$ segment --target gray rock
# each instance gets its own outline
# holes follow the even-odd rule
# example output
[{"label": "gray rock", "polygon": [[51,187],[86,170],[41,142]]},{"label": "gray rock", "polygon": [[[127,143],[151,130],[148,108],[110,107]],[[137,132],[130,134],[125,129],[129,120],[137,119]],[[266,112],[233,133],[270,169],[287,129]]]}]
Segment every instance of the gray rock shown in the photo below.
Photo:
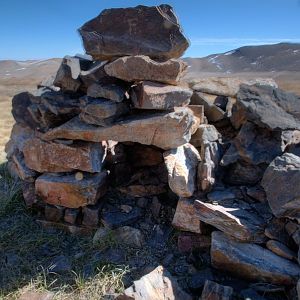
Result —
[{"label": "gray rock", "polygon": [[185,71],[187,68],[187,64],[181,60],[170,59],[164,62],[159,62],[153,60],[147,56],[140,55],[138,56],[127,56],[119,58],[112,62],[104,66],[105,72],[110,76],[118,78],[122,80],[130,82],[147,81],[153,81],[165,83],[170,84],[177,84],[185,73]]},{"label": "gray rock", "polygon": [[274,159],[265,172],[261,184],[266,193],[268,202],[274,215],[278,217],[286,217],[295,218],[299,220],[300,216],[300,205],[299,207],[300,199],[299,200],[300,188],[299,184],[300,176],[300,157],[297,156],[290,153],[286,153]]},{"label": "gray rock", "polygon": [[112,233],[116,240],[121,244],[123,244],[132,247],[141,248],[145,242],[144,237],[142,231],[133,227],[128,226],[124,226],[116,229]]},{"label": "gray rock", "polygon": [[71,268],[71,264],[69,260],[66,256],[62,255],[56,257],[52,260],[51,264],[48,269],[49,269],[50,272],[61,274],[68,272],[70,272],[72,267]]},{"label": "gray rock", "polygon": [[134,55],[145,55],[154,58],[165,60],[172,58],[179,58],[190,44],[183,34],[176,15],[175,15],[171,6],[165,5],[147,7],[142,5],[132,8],[123,8],[107,9],[102,11],[100,15],[84,24],[79,30],[82,37],[84,46],[87,53],[93,56],[94,60],[110,60],[115,57]]},{"label": "gray rock", "polygon": [[300,269],[298,265],[293,263],[290,261],[276,255],[272,252],[257,245],[253,244],[237,242],[226,237],[226,235],[221,232],[216,231],[212,233],[211,259],[212,267],[232,273],[240,278],[282,285],[292,285],[296,283],[300,274]]},{"label": "gray rock", "polygon": [[170,110],[176,107],[182,106],[186,106],[190,103],[190,98],[192,95],[192,90],[178,86],[167,85],[148,81],[144,81],[134,86],[131,92],[131,99],[133,103],[135,108],[142,109]]},{"label": "gray rock", "polygon": [[114,84],[92,83],[87,89],[87,96],[94,98],[103,98],[108,99],[115,102],[122,102],[125,98],[126,89],[119,85],[115,84]]},{"label": "gray rock", "polygon": [[83,123],[77,117],[61,126],[49,131],[43,135],[43,139],[48,140],[61,139],[84,140],[97,142],[107,140],[112,140],[122,142],[129,141],[149,145],[153,145],[166,150],[178,147],[186,143],[190,140],[194,124],[194,116],[191,110],[187,108],[175,108],[175,111],[170,113],[161,113],[137,116],[131,117],[115,125],[104,127],[95,126]]},{"label": "gray rock", "polygon": [[266,246],[269,250],[282,257],[291,260],[296,260],[296,253],[294,252],[285,245],[277,241],[273,240],[269,240],[266,244]]},{"label": "gray rock", "polygon": [[170,189],[176,194],[181,197],[188,197],[192,196],[196,189],[196,176],[198,164],[201,158],[196,148],[188,143],[175,149],[173,149],[164,153],[164,158],[165,162],[168,172],[168,181]]},{"label": "gray rock", "polygon": [[228,286],[224,286],[209,280],[206,280],[201,296],[201,300],[229,300],[233,299],[233,288]]},{"label": "gray rock", "polygon": [[234,193],[232,191],[228,190],[225,190],[221,191],[214,191],[207,194],[207,198],[212,202],[219,202],[219,201],[235,199],[236,197]]}]

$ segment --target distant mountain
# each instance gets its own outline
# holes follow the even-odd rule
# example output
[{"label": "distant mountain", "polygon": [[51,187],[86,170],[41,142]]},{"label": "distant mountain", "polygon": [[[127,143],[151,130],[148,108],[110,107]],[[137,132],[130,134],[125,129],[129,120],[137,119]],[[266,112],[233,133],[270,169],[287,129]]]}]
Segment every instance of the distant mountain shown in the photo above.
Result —
[{"label": "distant mountain", "polygon": [[300,44],[286,43],[279,43],[281,44],[256,46],[246,46],[224,53],[211,55],[201,58],[187,58],[183,59],[189,64],[189,75],[200,72],[205,73],[225,73],[229,74],[233,73],[250,72],[272,72],[293,71],[300,72]]}]

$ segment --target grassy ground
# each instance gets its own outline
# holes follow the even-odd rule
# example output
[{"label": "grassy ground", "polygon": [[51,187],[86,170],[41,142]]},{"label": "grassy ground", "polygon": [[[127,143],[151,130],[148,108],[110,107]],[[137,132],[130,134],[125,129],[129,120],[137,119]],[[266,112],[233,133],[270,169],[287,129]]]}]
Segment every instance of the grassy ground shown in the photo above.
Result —
[{"label": "grassy ground", "polygon": [[[125,265],[110,265],[93,259],[96,253],[112,245],[108,243],[104,243],[93,246],[91,236],[81,237],[71,236],[55,230],[45,230],[36,223],[33,216],[24,207],[20,191],[20,183],[11,178],[8,174],[5,164],[0,165],[0,292],[0,300],[16,299],[22,294],[28,291],[52,291],[55,295],[54,299],[101,299],[106,292],[120,292],[123,288],[122,278],[126,273],[128,269]],[[51,272],[51,263],[53,258],[61,255],[65,256],[70,262],[71,266],[70,270],[59,274]]]}]

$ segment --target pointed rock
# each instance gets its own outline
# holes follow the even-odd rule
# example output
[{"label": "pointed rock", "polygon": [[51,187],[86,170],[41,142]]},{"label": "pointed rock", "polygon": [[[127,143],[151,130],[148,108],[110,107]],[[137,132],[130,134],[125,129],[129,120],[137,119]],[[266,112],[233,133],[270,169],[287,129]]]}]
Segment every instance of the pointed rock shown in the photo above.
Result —
[{"label": "pointed rock", "polygon": [[110,76],[118,78],[122,80],[130,82],[145,81],[155,81],[170,84],[177,84],[185,73],[186,68],[187,70],[187,65],[184,61],[180,60],[171,59],[164,62],[158,62],[153,60],[147,56],[140,55],[138,56],[127,56],[119,58],[112,62],[108,64],[106,64],[104,68],[106,73]]},{"label": "pointed rock", "polygon": [[122,142],[129,141],[149,145],[153,145],[166,150],[168,149],[175,148],[186,143],[190,140],[192,128],[194,120],[194,116],[191,110],[187,108],[175,108],[175,111],[170,113],[161,113],[135,116],[130,117],[123,121],[115,125],[104,127],[100,127],[86,124],[75,118],[59,127],[49,131],[43,135],[43,139],[50,140],[62,138],[66,139],[92,141],[96,142],[108,140],[112,140]]},{"label": "pointed rock", "polygon": [[220,269],[234,274],[239,277],[255,281],[259,281],[282,285],[292,285],[296,283],[300,274],[300,269],[298,265],[291,262],[290,261],[278,256],[272,252],[255,244],[241,243],[237,242],[226,237],[226,235],[221,232],[216,231],[212,233],[211,260],[212,266],[217,269]]},{"label": "pointed rock", "polygon": [[165,162],[168,172],[168,180],[170,189],[176,194],[181,197],[188,197],[192,196],[196,189],[196,175],[198,164],[201,159],[199,154],[196,148],[188,143],[175,149],[169,150],[164,153],[164,158]]},{"label": "pointed rock", "polygon": [[87,53],[93,56],[94,60],[111,60],[111,58],[132,55],[146,55],[152,58],[163,60],[180,57],[188,47],[189,43],[183,34],[177,18],[171,6],[165,5],[147,7],[142,5],[131,8],[121,8],[107,9],[102,11],[100,15],[84,24],[79,30],[82,37],[84,46]]},{"label": "pointed rock", "polygon": [[69,208],[77,208],[91,204],[96,204],[99,198],[105,194],[107,185],[107,172],[105,171],[101,173],[93,174],[85,173],[82,180],[76,180],[75,174],[62,175],[46,173],[37,178],[35,184],[36,194],[45,202],[49,204],[63,206]]},{"label": "pointed rock", "polygon": [[142,109],[172,110],[175,107],[188,105],[193,92],[189,89],[177,86],[168,85],[146,81],[145,81],[138,84],[132,89],[131,94],[131,98],[135,108]]}]

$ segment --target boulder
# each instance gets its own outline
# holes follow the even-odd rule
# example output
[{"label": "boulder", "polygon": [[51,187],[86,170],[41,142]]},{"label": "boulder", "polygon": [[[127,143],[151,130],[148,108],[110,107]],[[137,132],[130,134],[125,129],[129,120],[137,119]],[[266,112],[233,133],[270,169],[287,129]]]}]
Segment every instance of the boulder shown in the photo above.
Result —
[{"label": "boulder", "polygon": [[93,173],[96,172],[100,172],[102,168],[102,164],[104,157],[104,150],[100,143],[89,143],[81,142],[68,145],[52,142],[46,142],[37,138],[33,138],[26,141],[23,151],[26,165],[30,168],[41,173],[48,172],[66,172],[74,170],[79,170]]},{"label": "boulder", "polygon": [[261,243],[265,242],[264,230],[265,224],[263,219],[257,214],[251,211],[249,206],[241,201],[227,200],[222,201],[218,204],[211,204],[196,200],[194,204],[195,210],[195,215],[203,222],[211,225],[217,228],[226,234],[238,240],[245,242]]},{"label": "boulder", "polygon": [[110,76],[118,78],[122,80],[130,82],[147,81],[155,81],[164,83],[169,84],[178,84],[182,76],[184,75],[187,68],[187,64],[181,60],[171,59],[164,62],[159,62],[151,59],[150,57],[142,55],[135,56],[127,56],[119,58],[108,64],[104,65],[105,72]]},{"label": "boulder", "polygon": [[290,153],[285,153],[281,156],[276,157],[266,170],[263,177],[261,184],[266,193],[268,202],[273,213],[277,217],[286,217],[295,218],[299,220],[300,216],[300,197],[299,199],[300,191],[299,181],[300,179],[300,157]]},{"label": "boulder", "polygon": [[88,97],[97,98],[103,98],[108,99],[115,102],[122,102],[125,98],[126,89],[120,85],[114,84],[94,83],[87,87],[87,95]]},{"label": "boulder", "polygon": [[[124,291],[124,296],[130,297],[126,299],[143,300],[153,300],[151,299],[159,300],[163,300],[168,299],[172,300],[179,299],[191,300],[193,298],[184,291],[181,288],[178,284],[176,279],[172,277],[170,273],[165,269],[161,266],[159,266],[151,272],[142,277],[138,280],[134,282],[132,286],[128,288]],[[119,299],[125,299],[123,298],[116,298]]]},{"label": "boulder", "polygon": [[205,283],[201,296],[201,300],[229,300],[233,299],[233,288],[228,286],[224,286],[209,280],[206,280]]},{"label": "boulder", "polygon": [[221,232],[216,231],[212,233],[211,262],[213,267],[231,273],[240,278],[244,278],[255,282],[259,281],[264,282],[281,285],[291,285],[296,284],[300,274],[300,269],[298,265],[275,254],[274,253],[255,244],[243,243],[237,242],[226,237],[226,235]]},{"label": "boulder", "polygon": [[142,109],[170,110],[175,107],[188,105],[190,101],[192,94],[192,90],[178,86],[168,85],[146,81],[138,83],[136,86],[134,86],[131,92],[131,99],[135,108]]},{"label": "boulder", "polygon": [[45,202],[49,204],[63,206],[69,208],[77,208],[91,204],[96,204],[99,198],[105,194],[107,183],[107,172],[105,171],[101,173],[91,174],[85,173],[82,180],[77,180],[75,174],[62,175],[46,173],[37,178],[35,184],[36,194]]},{"label": "boulder", "polygon": [[199,154],[196,148],[190,144],[187,143],[175,149],[169,150],[164,153],[164,158],[165,162],[168,172],[168,180],[170,189],[176,194],[181,197],[188,197],[192,196],[196,189],[196,175],[198,164],[201,159]]},{"label": "boulder", "polygon": [[51,140],[60,138],[67,139],[91,141],[97,142],[107,140],[112,140],[122,142],[128,141],[137,142],[141,144],[152,145],[156,146],[165,150],[175,148],[186,143],[190,140],[192,128],[194,120],[194,116],[191,110],[187,108],[175,108],[175,111],[170,113],[162,113],[132,116],[115,125],[104,127],[95,126],[83,123],[77,117],[61,126],[47,132],[43,137],[46,140]]},{"label": "boulder", "polygon": [[210,94],[224,96],[232,97],[236,97],[240,88],[241,83],[242,84],[252,85],[256,84],[260,86],[270,86],[276,88],[278,87],[276,83],[273,79],[269,78],[244,79],[233,77],[206,77],[204,78],[198,78],[190,83],[189,84],[191,88],[195,91]]},{"label": "boulder", "polygon": [[147,7],[142,5],[131,8],[116,8],[103,10],[100,15],[84,24],[79,30],[82,37],[84,46],[87,53],[91,55],[96,60],[110,60],[116,57],[139,55],[143,55],[162,60],[166,60],[180,57],[188,47],[189,43],[183,34],[176,15],[175,15],[172,6],[165,5]]},{"label": "boulder", "polygon": [[[293,130],[295,129],[300,130],[300,107],[299,105],[300,97],[295,95],[270,86],[262,86],[256,85],[252,86],[246,85],[241,85],[237,98],[235,109],[233,111],[233,124],[237,127],[247,120],[256,124],[261,128],[266,128],[272,130]],[[238,118],[234,116],[238,114]]]},{"label": "boulder", "polygon": [[194,205],[194,200],[190,199],[180,198],[177,204],[175,214],[173,218],[172,225],[176,228],[180,230],[192,232],[197,233],[201,233],[201,229],[200,228],[201,224],[200,220],[196,214],[196,211]]}]

